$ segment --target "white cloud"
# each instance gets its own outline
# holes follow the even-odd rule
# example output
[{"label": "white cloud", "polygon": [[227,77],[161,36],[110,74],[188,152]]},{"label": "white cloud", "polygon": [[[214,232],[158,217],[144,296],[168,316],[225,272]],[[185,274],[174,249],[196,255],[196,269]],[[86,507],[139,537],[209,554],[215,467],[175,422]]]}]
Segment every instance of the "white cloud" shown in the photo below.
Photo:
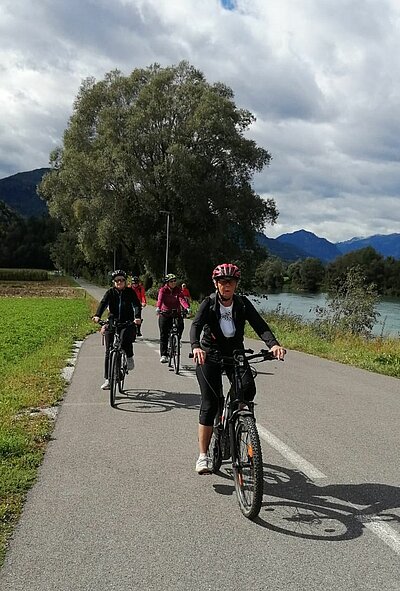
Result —
[{"label": "white cloud", "polygon": [[106,72],[116,68],[127,74],[136,67],[145,67],[155,62],[165,66],[185,59],[203,71],[209,82],[222,81],[233,88],[237,105],[251,110],[258,117],[249,134],[274,155],[271,166],[256,177],[255,186],[260,194],[275,197],[280,213],[279,224],[265,231],[270,236],[303,228],[334,241],[347,239],[353,236],[400,231],[399,113],[400,81],[397,75],[400,63],[400,6],[397,0],[281,0],[235,0],[228,11],[219,0],[115,0],[111,3],[103,0],[45,0],[35,4],[28,0],[5,0],[0,7],[0,71],[2,82],[0,93],[0,178],[24,170],[47,166],[50,151],[60,143],[81,81],[89,75],[101,80]]}]

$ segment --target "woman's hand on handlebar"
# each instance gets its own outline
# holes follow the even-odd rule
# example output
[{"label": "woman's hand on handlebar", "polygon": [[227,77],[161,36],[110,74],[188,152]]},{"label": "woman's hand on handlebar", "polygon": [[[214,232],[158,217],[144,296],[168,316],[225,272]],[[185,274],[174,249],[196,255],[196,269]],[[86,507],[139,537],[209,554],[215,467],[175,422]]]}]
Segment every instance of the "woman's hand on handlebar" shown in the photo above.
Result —
[{"label": "woman's hand on handlebar", "polygon": [[206,352],[200,348],[199,347],[193,349],[193,357],[194,361],[200,365],[203,365],[205,361],[206,356]]},{"label": "woman's hand on handlebar", "polygon": [[282,346],[278,345],[275,345],[270,348],[271,353],[273,354],[275,358],[279,360],[283,360],[286,353],[286,351]]}]

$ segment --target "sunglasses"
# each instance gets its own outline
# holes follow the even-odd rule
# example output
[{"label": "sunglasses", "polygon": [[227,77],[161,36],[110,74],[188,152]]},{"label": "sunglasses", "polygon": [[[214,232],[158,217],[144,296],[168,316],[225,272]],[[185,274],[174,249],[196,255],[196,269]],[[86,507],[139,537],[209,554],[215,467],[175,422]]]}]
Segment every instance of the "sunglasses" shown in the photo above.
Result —
[{"label": "sunglasses", "polygon": [[234,282],[236,282],[236,280],[232,278],[221,278],[216,280],[216,281],[222,285],[231,284]]},{"label": "sunglasses", "polygon": [[125,278],[117,278],[119,279],[114,279],[115,284],[116,283],[125,282]]}]

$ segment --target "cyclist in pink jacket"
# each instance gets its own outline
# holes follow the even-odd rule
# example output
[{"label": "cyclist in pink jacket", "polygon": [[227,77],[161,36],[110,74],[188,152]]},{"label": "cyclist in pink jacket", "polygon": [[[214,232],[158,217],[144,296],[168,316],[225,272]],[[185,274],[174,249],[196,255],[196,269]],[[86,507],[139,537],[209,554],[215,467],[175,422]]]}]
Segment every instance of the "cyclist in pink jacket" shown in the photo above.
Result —
[{"label": "cyclist in pink jacket", "polygon": [[164,280],[164,285],[159,289],[156,312],[159,318],[160,340],[160,363],[168,363],[167,353],[168,351],[168,338],[169,332],[172,326],[174,315],[178,318],[179,333],[181,337],[184,327],[184,323],[182,315],[182,308],[189,311],[189,305],[182,293],[181,288],[177,286],[177,280],[175,274],[167,274]]}]

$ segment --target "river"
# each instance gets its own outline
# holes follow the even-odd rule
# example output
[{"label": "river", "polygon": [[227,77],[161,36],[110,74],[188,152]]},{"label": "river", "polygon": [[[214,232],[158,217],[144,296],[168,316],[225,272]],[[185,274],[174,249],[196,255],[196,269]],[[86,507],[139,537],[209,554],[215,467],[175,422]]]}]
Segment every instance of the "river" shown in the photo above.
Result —
[{"label": "river", "polygon": [[[316,318],[315,308],[318,306],[324,307],[326,304],[326,295],[321,293],[316,294],[306,293],[281,292],[268,294],[267,300],[265,296],[258,297],[254,296],[249,296],[258,310],[267,312],[274,310],[279,306],[282,312],[292,313],[300,316],[307,320]],[[400,298],[389,298],[385,297],[376,305],[376,311],[380,314],[374,327],[372,332],[376,335],[400,337]]]}]

